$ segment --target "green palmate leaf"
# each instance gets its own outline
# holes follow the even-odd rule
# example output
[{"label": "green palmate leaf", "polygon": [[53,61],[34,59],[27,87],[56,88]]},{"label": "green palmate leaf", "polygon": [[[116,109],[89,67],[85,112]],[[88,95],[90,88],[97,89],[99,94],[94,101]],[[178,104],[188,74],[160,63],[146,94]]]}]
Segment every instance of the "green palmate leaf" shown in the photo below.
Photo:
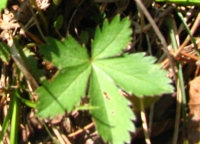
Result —
[{"label": "green palmate leaf", "polygon": [[149,57],[144,57],[144,53],[136,53],[138,54],[127,55],[127,56],[110,59],[105,59],[96,61],[95,64],[110,76],[115,82],[118,85],[123,89],[128,92],[130,92],[136,95],[137,96],[148,96],[157,95],[163,93],[168,93],[173,91],[173,87],[168,83],[172,82],[164,75],[168,74],[165,72],[167,71],[161,70],[161,66],[152,63],[156,62],[155,61],[155,58],[148,56]]},{"label": "green palmate leaf", "polygon": [[35,54],[28,49],[25,49],[23,50],[24,54],[23,61],[27,62],[26,63],[26,66],[28,70],[34,77],[37,81],[41,81],[39,80],[42,79],[44,71],[40,69],[38,69],[38,67],[37,62],[35,58]]},{"label": "green palmate leaf", "polygon": [[170,81],[166,76],[166,72],[160,69],[160,66],[153,64],[155,62],[155,58],[151,57],[144,57],[144,53],[120,56],[124,48],[130,40],[131,29],[129,28],[130,22],[126,17],[120,21],[119,16],[116,16],[111,22],[105,21],[100,31],[100,27],[96,29],[95,38],[92,43],[91,56],[91,61],[88,55],[86,48],[81,46],[70,36],[62,42],[60,42],[52,38],[47,39],[48,44],[40,46],[40,51],[48,61],[51,61],[54,65],[58,67],[59,71],[58,75],[50,82],[47,81],[43,82],[42,86],[35,91],[39,94],[39,97],[37,107],[39,116],[43,117],[52,116],[62,113],[66,110],[70,111],[74,108],[85,93],[88,81],[90,79],[89,91],[90,103],[91,108],[89,108],[94,119],[99,133],[106,142],[121,144],[125,142],[130,142],[130,136],[129,132],[136,130],[132,122],[135,118],[129,106],[130,102],[119,93],[121,89],[139,96],[157,95],[158,94],[172,92],[173,88],[169,85]]},{"label": "green palmate leaf", "polygon": [[39,98],[37,107],[38,111],[38,115],[42,117],[53,116],[59,113],[60,114],[66,110],[70,111],[77,105],[81,98],[81,96],[84,96],[87,85],[88,78],[90,73],[90,68],[88,56],[85,48],[80,46],[72,37],[69,37],[68,40],[64,40],[64,42],[60,42],[56,40],[51,38],[47,39],[48,44],[40,47],[40,52],[45,56],[47,60],[52,60],[53,64],[59,68],[59,74],[55,77],[53,81],[49,82],[47,81],[43,82],[42,87],[38,88],[36,92],[37,92],[40,97]]},{"label": "green palmate leaf", "polygon": [[59,75],[55,78],[53,82],[44,82],[42,87],[40,87],[36,92],[40,95],[39,99],[39,103],[37,107],[39,112],[38,113],[39,116],[44,117],[50,116],[51,117],[55,116],[57,114],[62,114],[65,110],[70,111],[74,108],[75,105],[77,105],[81,98],[81,97],[85,95],[85,91],[87,86],[87,83],[90,72],[90,66],[87,64],[85,64],[80,66],[70,67],[66,69],[61,70]]},{"label": "green palmate leaf", "polygon": [[93,105],[99,106],[99,110],[91,110],[91,113],[96,123],[97,129],[99,133],[103,138],[105,140],[110,142],[114,144],[119,143],[130,142],[130,134],[127,132],[136,130],[131,120],[134,120],[135,118],[131,109],[127,106],[131,104],[130,103],[126,98],[119,94],[119,90],[113,82],[111,78],[105,73],[100,69],[97,66],[93,65],[93,70],[90,83],[90,88],[89,92],[90,100],[90,104]]},{"label": "green palmate leaf", "polygon": [[119,16],[117,16],[111,21],[110,25],[106,19],[103,24],[102,30],[101,31],[99,27],[96,29],[94,41],[92,43],[92,58],[94,59],[98,59],[116,56],[117,55],[125,48],[128,42],[130,42],[131,38],[130,36],[132,31],[131,32],[130,26],[130,22],[128,18],[124,18],[121,22]]},{"label": "green palmate leaf", "polygon": [[40,46],[40,51],[44,56],[46,60],[50,61],[56,66],[60,69],[65,67],[69,67],[83,64],[89,62],[89,59],[86,48],[79,45],[77,41],[73,38],[70,36],[68,36],[68,39],[63,41],[63,42],[58,41],[55,39],[51,38],[47,38],[47,41],[48,43],[49,44]]}]

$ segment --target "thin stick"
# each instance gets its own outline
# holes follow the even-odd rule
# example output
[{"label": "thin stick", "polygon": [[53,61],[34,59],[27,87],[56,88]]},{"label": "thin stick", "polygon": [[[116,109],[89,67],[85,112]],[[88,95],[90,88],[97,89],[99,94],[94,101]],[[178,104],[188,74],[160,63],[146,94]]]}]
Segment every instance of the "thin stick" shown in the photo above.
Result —
[{"label": "thin stick", "polygon": [[[31,2],[34,6],[38,13],[44,25],[45,32],[48,33],[48,25],[44,16],[41,10],[40,11],[40,7],[39,9],[36,3],[36,0],[31,0]],[[31,13],[33,13],[34,15],[32,7],[30,5]],[[34,17],[35,21],[36,19],[36,17]],[[36,24],[38,23],[36,20]]]},{"label": "thin stick", "polygon": [[[191,37],[192,37],[194,33],[197,29],[200,24],[200,13],[199,13],[196,19],[195,20],[195,21],[190,31],[190,32],[185,40],[182,44],[183,45],[179,46],[178,50],[174,53],[174,57],[177,57],[185,47],[188,43],[189,42]],[[169,60],[167,59],[163,62],[165,65],[165,67],[168,67],[168,64]],[[197,42],[198,41],[194,42],[194,48],[196,44],[197,45],[198,45]]]},{"label": "thin stick", "polygon": [[[67,28],[66,37],[68,36],[68,32],[72,21],[78,9],[76,8],[73,13],[69,21]],[[79,4],[80,7],[84,1],[85,0],[82,0]]]},{"label": "thin stick", "polygon": [[144,98],[140,98],[140,103],[141,113],[142,125],[144,132],[146,144],[151,144],[151,141],[150,141],[148,128],[146,119],[144,106],[143,99]]},{"label": "thin stick", "polygon": [[39,86],[37,82],[30,72],[27,69],[25,64],[18,51],[16,47],[13,39],[11,35],[10,34],[10,39],[8,39],[8,45],[10,46],[11,54],[13,55],[11,55],[13,59],[18,67],[22,72],[26,78],[28,83],[29,84],[30,84],[32,90],[30,91],[32,91],[36,90]]},{"label": "thin stick", "polygon": [[32,7],[30,7],[30,11],[31,11],[33,18],[34,16],[35,23],[38,29],[38,30],[42,37],[45,42],[46,42],[46,39],[40,27],[37,19],[34,12]]},{"label": "thin stick", "polygon": [[151,104],[150,108],[149,119],[149,136],[151,136],[151,134],[152,130],[151,132],[153,120],[154,110],[154,104],[155,103]]},{"label": "thin stick", "polygon": [[[174,9],[174,6],[172,5],[170,6],[162,13],[157,17],[153,20],[156,22],[159,22],[161,18],[163,18],[164,17]],[[143,27],[141,28],[143,29],[136,29],[134,32],[134,33],[139,34],[142,32],[145,32],[150,29],[152,25],[150,24],[152,23],[148,24]]]},{"label": "thin stick", "polygon": [[194,55],[189,54],[185,52],[181,51],[180,54],[185,56],[189,58],[197,61],[200,60],[200,58]]},{"label": "thin stick", "polygon": [[[177,89],[177,103],[176,112],[175,125],[174,129],[173,142],[171,143],[175,144],[177,143],[179,127],[180,117],[181,104],[182,106],[182,113],[184,121],[184,125],[185,129],[187,125],[186,114],[186,106],[185,108],[186,102],[186,98],[184,86],[184,82],[182,69],[182,65],[179,63],[177,64],[178,68],[178,78],[176,83]],[[171,18],[173,17],[167,17],[166,19],[168,28],[169,30],[170,38],[172,45],[172,46],[174,49],[174,51],[177,51],[179,44],[177,28],[176,29],[175,20]]]},{"label": "thin stick", "polygon": [[67,137],[63,134],[61,134],[61,135],[63,139],[66,143],[67,144],[71,144],[71,143]]},{"label": "thin stick", "polygon": [[180,88],[180,81],[178,78],[177,83],[177,98],[176,111],[176,115],[174,127],[174,132],[173,137],[172,144],[177,144],[178,134],[179,129],[180,117],[181,106],[182,100],[182,96]]},{"label": "thin stick", "polygon": [[46,131],[51,138],[55,144],[58,144],[58,141],[53,135],[46,124],[45,125],[45,121],[43,119],[42,123]]},{"label": "thin stick", "polygon": [[[60,133],[58,131],[53,125],[52,128],[52,129],[58,140],[60,144],[65,144],[65,142],[62,137]],[[68,142],[67,144],[69,144]]]},{"label": "thin stick", "polygon": [[179,54],[188,43],[190,40],[192,36],[197,29],[200,24],[200,13],[199,13],[190,31],[190,32],[185,40],[175,53],[174,55],[176,58]]},{"label": "thin stick", "polygon": [[167,47],[167,44],[164,37],[157,26],[155,22],[149,13],[146,8],[141,1],[142,0],[135,0],[135,1],[137,4],[141,9],[152,26],[155,32],[160,40],[162,45],[163,45],[164,49],[165,52],[169,60],[171,68],[172,68],[174,75],[173,74],[175,80],[176,78],[176,74],[174,66],[173,59]]},{"label": "thin stick", "polygon": [[86,126],[82,129],[80,129],[75,132],[68,135],[68,137],[73,137],[77,135],[90,128],[94,126],[94,122],[92,123],[91,123]]}]

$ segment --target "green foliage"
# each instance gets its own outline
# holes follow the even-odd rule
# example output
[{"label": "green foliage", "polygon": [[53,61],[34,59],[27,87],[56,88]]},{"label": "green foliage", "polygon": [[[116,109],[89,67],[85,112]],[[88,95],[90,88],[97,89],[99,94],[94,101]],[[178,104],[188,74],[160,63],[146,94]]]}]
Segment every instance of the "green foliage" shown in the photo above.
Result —
[{"label": "green foliage", "polygon": [[88,31],[86,31],[82,30],[80,34],[80,39],[81,43],[85,44],[86,43],[87,43],[89,39],[89,35]]},{"label": "green foliage", "polygon": [[3,59],[1,60],[7,63],[9,60],[10,55],[9,48],[7,45],[1,42],[0,43],[0,59]]},{"label": "green foliage", "polygon": [[144,53],[139,53],[135,54],[132,54],[125,56],[109,59],[98,60],[95,64],[106,73],[123,89],[136,95],[137,96],[147,96],[158,95],[158,94],[167,92],[171,89],[171,85],[163,85],[171,82],[170,81],[170,80],[165,77],[166,73],[166,72],[159,69],[162,68],[158,65],[151,65],[155,62],[155,58],[151,57],[144,57]]},{"label": "green foliage", "polygon": [[200,5],[200,1],[198,0],[154,0],[157,2],[168,2],[180,4],[185,5]]},{"label": "green foliage", "polygon": [[101,31],[99,27],[96,30],[94,41],[92,43],[92,58],[93,60],[116,56],[119,55],[126,46],[129,41],[130,43],[131,38],[130,36],[132,32],[130,28],[130,23],[127,18],[122,20],[119,25],[120,18],[118,16],[114,18],[110,24],[109,24],[107,20],[104,21],[103,26]]},{"label": "green foliage", "polygon": [[37,63],[35,59],[35,54],[28,49],[26,48],[27,49],[23,49],[23,53],[21,53],[25,55],[21,55],[21,56],[24,62],[25,60],[26,64],[26,67],[28,70],[34,77],[37,81],[40,81],[42,79],[44,71],[40,69],[38,69]]},{"label": "green foliage", "polygon": [[2,10],[3,9],[6,7],[7,1],[8,0],[1,0],[0,3],[0,13]]},{"label": "green foliage", "polygon": [[135,128],[132,122],[130,121],[136,119],[131,110],[128,106],[130,103],[127,99],[120,95],[119,90],[111,78],[97,66],[94,65],[91,77],[89,94],[90,98],[90,104],[92,105],[99,106],[99,110],[91,110],[91,113],[96,123],[97,129],[99,133],[103,138],[105,140],[114,143],[112,144],[119,143],[130,142],[130,136],[128,132],[129,131],[135,131]]},{"label": "green foliage", "polygon": [[47,44],[40,46],[40,52],[44,55],[45,59],[52,62],[59,70],[57,75],[52,80],[43,82],[41,87],[36,90],[39,96],[37,108],[38,110],[38,116],[45,118],[46,117],[52,117],[58,114],[64,113],[65,110],[70,111],[77,106],[81,98],[86,95],[86,90],[89,88],[88,94],[90,99],[90,106],[99,107],[96,109],[89,109],[96,124],[97,130],[104,140],[113,143],[119,143],[130,142],[130,136],[129,132],[134,132],[135,128],[132,122],[135,118],[134,114],[129,106],[132,105],[130,101],[120,94],[121,89],[134,94],[139,97],[157,95],[163,93],[168,93],[173,91],[172,85],[169,85],[170,81],[166,76],[166,72],[160,69],[160,65],[154,64],[156,58],[150,57],[144,57],[144,53],[140,53],[127,55],[122,55],[122,52],[126,45],[131,39],[130,34],[131,36],[130,22],[128,18],[125,18],[120,21],[119,16],[116,16],[110,23],[106,20],[103,24],[102,29],[98,28],[96,29],[94,41],[92,41],[91,57],[90,58],[86,48],[80,45],[70,36],[62,42],[60,42],[52,38],[47,39]]},{"label": "green foliage", "polygon": [[[91,68],[88,55],[86,49],[78,44],[73,38],[69,36],[68,40],[64,40],[62,43],[54,39],[50,38],[47,39],[48,44],[41,46],[40,52],[44,54],[46,59],[50,61],[59,68],[59,74],[53,81],[49,82],[43,82],[43,87],[40,87],[37,91],[40,96],[39,100],[38,111],[39,109],[38,115],[43,117],[52,116],[59,113],[63,113],[66,108],[70,112],[74,107],[80,100],[81,96],[84,96],[87,85],[89,75],[90,75]],[[49,109],[54,108],[51,110]]]},{"label": "green foliage", "polygon": [[59,15],[55,21],[54,24],[54,28],[56,29],[60,29],[61,28],[63,24],[64,18],[62,15]]}]

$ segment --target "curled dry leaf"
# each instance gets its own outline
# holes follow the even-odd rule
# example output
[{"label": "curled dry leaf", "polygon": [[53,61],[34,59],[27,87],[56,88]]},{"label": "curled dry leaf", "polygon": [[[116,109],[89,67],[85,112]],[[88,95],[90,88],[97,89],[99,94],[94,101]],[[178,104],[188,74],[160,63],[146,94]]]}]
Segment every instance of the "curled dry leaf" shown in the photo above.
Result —
[{"label": "curled dry leaf", "polygon": [[189,95],[190,99],[188,103],[190,112],[188,118],[188,139],[189,143],[198,143],[200,140],[200,76],[198,77],[197,77],[191,81],[190,80],[189,86],[190,84]]}]

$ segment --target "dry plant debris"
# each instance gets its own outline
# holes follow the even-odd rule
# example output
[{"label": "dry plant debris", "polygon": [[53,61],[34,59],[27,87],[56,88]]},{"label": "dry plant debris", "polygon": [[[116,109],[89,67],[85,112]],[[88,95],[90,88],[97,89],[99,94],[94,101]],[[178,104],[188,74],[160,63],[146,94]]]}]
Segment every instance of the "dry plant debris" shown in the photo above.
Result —
[{"label": "dry plant debris", "polygon": [[188,103],[189,109],[188,124],[188,137],[189,143],[198,143],[200,139],[200,107],[200,78],[199,76],[195,78],[189,83],[190,87],[189,94],[189,99],[190,99]]},{"label": "dry plant debris", "polygon": [[[43,61],[43,57],[38,52],[38,45],[45,43],[44,36],[55,37],[59,39],[67,35],[71,35],[81,42],[81,32],[84,31],[91,38],[97,25],[101,25],[104,18],[111,20],[118,12],[122,17],[129,16],[132,23],[131,27],[133,31],[131,45],[125,50],[130,53],[145,52],[149,55],[157,57],[159,63],[162,63],[164,69],[168,70],[168,76],[173,78],[174,74],[169,64],[169,59],[163,51],[163,47],[157,35],[141,10],[136,6],[135,2],[131,0],[121,1],[111,1],[108,3],[101,0],[82,1],[78,0],[72,1],[64,1],[55,8],[57,15],[51,8],[52,2],[47,0],[37,0],[35,5],[24,0],[17,0],[19,1],[10,0],[6,9],[2,11],[0,19],[0,37],[1,41],[7,44],[10,34],[19,37],[18,42],[21,47],[27,47],[34,42],[32,47],[28,48],[32,53],[33,58],[37,59],[37,64],[40,69],[44,69],[46,75],[49,80],[53,79],[58,68],[53,67],[51,63]],[[195,50],[195,45],[190,42],[190,38],[175,10],[179,10],[183,15],[192,35],[196,41],[196,45],[199,52],[200,46],[199,29],[200,19],[199,6],[175,6],[171,4],[156,3],[152,1],[147,1],[150,3],[143,3],[164,36],[168,48],[172,57],[175,71],[178,72],[179,70],[176,66],[177,63],[181,63],[185,90],[188,101],[184,105],[189,107],[187,129],[187,134],[180,135],[186,132],[183,126],[182,118],[179,122],[179,131],[178,143],[182,143],[187,140],[191,143],[198,143],[200,140],[199,114],[200,96],[199,90],[200,78],[200,59]],[[41,119],[35,116],[35,110],[22,103],[20,107],[19,128],[19,143],[24,143],[28,142],[33,143],[73,143],[78,144],[87,143],[104,143],[94,128],[94,124],[89,113],[85,111],[74,111],[68,114],[60,115],[52,119]],[[175,111],[177,103],[176,98],[179,87],[175,86],[175,90],[173,94],[169,95],[164,95],[160,98],[144,99],[144,103],[146,103],[146,115],[148,122],[151,143],[172,143],[174,128],[173,130],[176,116]],[[1,60],[0,65],[1,70],[0,75],[0,131],[2,131],[3,122],[8,114],[11,98],[11,91],[18,89],[25,99],[29,99],[29,92],[32,90],[26,86],[26,81],[22,74],[17,76],[17,82],[11,83],[12,80],[19,71],[14,64],[13,60],[9,57],[4,57],[0,51],[0,56]],[[178,50],[173,50],[169,38],[168,30],[164,18],[169,15],[173,17],[179,41]],[[137,120],[134,122],[137,127],[136,133],[132,134],[132,143],[145,143],[142,125],[139,112],[140,111],[138,103],[132,108],[137,113]],[[53,24],[59,13],[64,17],[64,21],[60,29],[54,29]],[[10,133],[10,126],[3,137],[3,143],[10,143],[9,135]],[[48,21],[48,29],[43,22],[42,14]],[[29,69],[29,65],[25,60],[26,69],[32,73]],[[40,79],[34,75],[33,76],[40,85]],[[153,106],[149,106],[149,101],[156,102]],[[130,97],[131,101],[137,102],[135,97]],[[87,39],[85,45],[91,44]],[[45,131],[47,126],[50,134]],[[35,101],[37,96],[31,99],[30,100]],[[122,94],[128,97],[128,94]],[[49,13],[52,17],[48,17]],[[163,138],[167,138],[166,142]],[[84,99],[81,101],[88,101]]]}]

